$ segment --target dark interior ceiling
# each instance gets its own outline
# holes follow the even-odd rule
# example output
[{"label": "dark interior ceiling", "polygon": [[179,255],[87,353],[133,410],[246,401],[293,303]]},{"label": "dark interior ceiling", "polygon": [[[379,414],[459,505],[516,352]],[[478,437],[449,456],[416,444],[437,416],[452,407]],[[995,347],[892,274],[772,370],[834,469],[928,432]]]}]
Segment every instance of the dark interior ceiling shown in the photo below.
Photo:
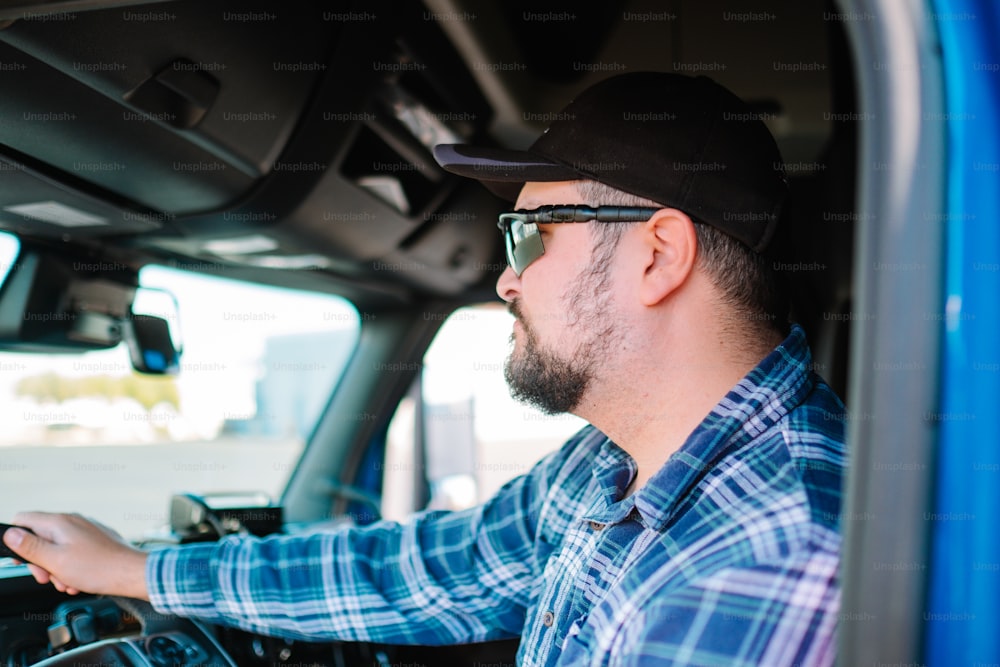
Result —
[{"label": "dark interior ceiling", "polygon": [[[428,148],[436,142],[484,142],[523,147],[541,131],[547,118],[590,82],[621,71],[655,69],[707,74],[736,90],[764,113],[789,162],[807,165],[821,154],[832,130],[827,44],[830,23],[823,18],[824,3],[781,2],[780,20],[747,23],[728,19],[725,0],[616,1],[583,8],[564,3],[429,0],[423,3],[218,1],[184,0],[154,3],[90,2],[8,2],[0,6],[0,86],[0,227],[30,238],[73,242],[120,261],[164,263],[272,283],[337,291],[357,300],[404,299],[420,294],[452,298],[490,287],[500,258],[495,229],[488,221],[503,205],[476,185],[453,178],[435,165]],[[797,62],[824,66],[792,76],[774,66],[794,53]]]}]

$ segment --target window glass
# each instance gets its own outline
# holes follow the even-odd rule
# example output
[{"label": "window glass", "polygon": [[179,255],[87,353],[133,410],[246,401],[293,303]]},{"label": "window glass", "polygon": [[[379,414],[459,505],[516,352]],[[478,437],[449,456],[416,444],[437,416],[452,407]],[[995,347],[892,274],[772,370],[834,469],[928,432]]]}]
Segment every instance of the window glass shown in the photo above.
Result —
[{"label": "window glass", "polygon": [[357,341],[360,318],[349,302],[334,296],[256,285],[152,266],[140,272],[141,285],[169,290],[179,304],[170,325],[184,334],[180,371],[176,378],[141,375],[132,370],[126,346],[83,354],[25,354],[0,351],[0,414],[5,428],[0,433],[0,520],[9,522],[18,510],[74,511],[93,517],[135,540],[166,526],[171,493],[265,492],[273,497],[279,496]]},{"label": "window glass", "polygon": [[422,468],[431,489],[430,509],[459,509],[475,505],[491,497],[507,481],[530,470],[538,460],[561,445],[587,422],[571,415],[550,416],[512,400],[503,373],[514,318],[498,303],[460,309],[447,318],[425,355],[422,376],[423,422],[425,437],[425,455],[415,455],[414,430],[415,423],[413,401],[404,402],[390,426],[384,476],[383,515],[400,521],[417,508],[412,504],[414,467]]},{"label": "window glass", "polygon": [[19,248],[19,244],[17,238],[9,234],[0,232],[0,286],[2,284],[17,258]]}]

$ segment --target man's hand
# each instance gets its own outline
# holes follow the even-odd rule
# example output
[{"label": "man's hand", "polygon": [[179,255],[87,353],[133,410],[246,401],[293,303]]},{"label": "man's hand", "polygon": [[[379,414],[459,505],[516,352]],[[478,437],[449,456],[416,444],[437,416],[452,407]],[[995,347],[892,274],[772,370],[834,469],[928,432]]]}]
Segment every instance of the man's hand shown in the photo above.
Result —
[{"label": "man's hand", "polygon": [[41,584],[52,583],[57,590],[73,595],[84,592],[148,599],[145,577],[146,554],[130,546],[113,530],[75,514],[58,514],[30,512],[16,515],[12,523],[31,528],[35,534],[15,528],[8,529],[2,539],[9,548],[29,561],[28,567],[35,579]]}]

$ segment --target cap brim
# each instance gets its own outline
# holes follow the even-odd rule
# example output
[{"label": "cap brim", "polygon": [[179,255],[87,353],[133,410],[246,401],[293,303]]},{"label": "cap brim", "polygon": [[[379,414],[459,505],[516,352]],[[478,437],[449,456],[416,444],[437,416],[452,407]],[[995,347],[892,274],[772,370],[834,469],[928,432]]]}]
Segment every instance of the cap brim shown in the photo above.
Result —
[{"label": "cap brim", "polygon": [[548,182],[583,179],[581,172],[527,151],[471,146],[463,144],[440,144],[433,148],[434,157],[441,167],[452,173],[479,181],[493,193],[511,202],[515,201],[524,183],[530,181]]}]

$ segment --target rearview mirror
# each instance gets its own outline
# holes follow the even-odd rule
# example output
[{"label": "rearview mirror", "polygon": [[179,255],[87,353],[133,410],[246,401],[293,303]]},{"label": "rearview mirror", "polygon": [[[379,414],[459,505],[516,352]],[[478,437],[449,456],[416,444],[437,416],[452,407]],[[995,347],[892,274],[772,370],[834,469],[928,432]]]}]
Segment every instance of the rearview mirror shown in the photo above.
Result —
[{"label": "rearview mirror", "polygon": [[10,263],[6,279],[0,289],[0,349],[42,353],[78,353],[111,348],[124,341],[128,347],[130,358],[135,371],[151,374],[176,374],[179,368],[180,348],[175,342],[168,320],[158,313],[136,312],[133,307],[138,291],[148,291],[137,286],[137,270],[130,266],[92,257],[82,258],[51,247],[24,244],[15,260]]}]

